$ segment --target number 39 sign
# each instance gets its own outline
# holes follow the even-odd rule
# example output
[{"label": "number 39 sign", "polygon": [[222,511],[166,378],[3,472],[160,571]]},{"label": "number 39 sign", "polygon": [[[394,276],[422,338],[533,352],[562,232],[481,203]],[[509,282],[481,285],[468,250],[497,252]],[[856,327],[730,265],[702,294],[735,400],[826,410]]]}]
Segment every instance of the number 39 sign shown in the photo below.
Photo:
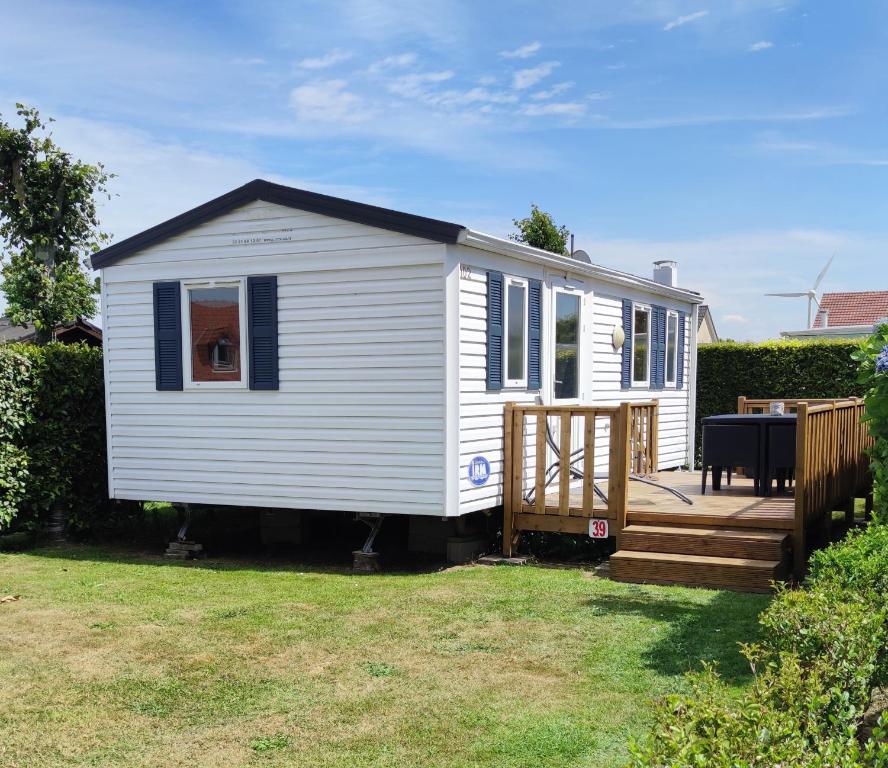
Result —
[{"label": "number 39 sign", "polygon": [[606,519],[596,519],[594,518],[589,520],[589,536],[594,539],[604,539],[609,537],[609,521]]}]

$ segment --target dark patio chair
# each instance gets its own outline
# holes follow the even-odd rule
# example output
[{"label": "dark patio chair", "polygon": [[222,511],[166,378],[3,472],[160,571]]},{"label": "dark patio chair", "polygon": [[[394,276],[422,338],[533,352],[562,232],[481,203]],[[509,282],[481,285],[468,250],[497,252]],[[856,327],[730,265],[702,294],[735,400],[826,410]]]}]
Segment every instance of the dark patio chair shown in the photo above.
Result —
[{"label": "dark patio chair", "polygon": [[729,486],[731,467],[743,467],[753,474],[754,492],[759,494],[760,474],[760,435],[758,426],[752,425],[722,424],[724,425],[703,424],[702,456],[702,492],[705,496],[707,480],[707,471],[710,466],[713,470],[713,491],[721,490],[721,477],[723,469],[727,469]]},{"label": "dark patio chair", "polygon": [[767,465],[764,480],[764,495],[770,495],[772,480],[776,478],[777,482],[777,490],[779,494],[785,493],[787,480],[791,486],[794,474],[796,451],[796,424],[778,425],[773,424],[768,427],[767,444]]}]

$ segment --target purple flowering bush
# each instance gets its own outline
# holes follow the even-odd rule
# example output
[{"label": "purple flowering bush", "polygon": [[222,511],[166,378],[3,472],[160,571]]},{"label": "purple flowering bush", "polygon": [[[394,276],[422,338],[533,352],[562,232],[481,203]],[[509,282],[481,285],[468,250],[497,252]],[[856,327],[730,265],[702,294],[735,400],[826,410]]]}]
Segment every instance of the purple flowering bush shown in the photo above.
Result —
[{"label": "purple flowering bush", "polygon": [[866,388],[865,398],[868,424],[869,430],[875,441],[871,454],[875,489],[876,513],[882,520],[888,522],[888,324],[883,324],[877,329],[875,334],[863,343],[854,356],[860,367],[859,380]]}]

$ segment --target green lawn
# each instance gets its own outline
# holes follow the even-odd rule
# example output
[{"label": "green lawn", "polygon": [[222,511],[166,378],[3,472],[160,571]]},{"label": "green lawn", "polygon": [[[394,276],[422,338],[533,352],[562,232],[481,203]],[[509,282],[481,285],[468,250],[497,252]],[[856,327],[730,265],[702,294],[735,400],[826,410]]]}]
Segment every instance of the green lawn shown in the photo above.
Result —
[{"label": "green lawn", "polygon": [[0,595],[20,595],[20,600],[0,605],[0,766],[73,766],[399,766],[617,766],[625,761],[627,736],[645,732],[654,698],[682,686],[681,673],[715,659],[733,686],[749,682],[736,642],[755,638],[757,617],[768,597],[711,591],[616,584],[577,569],[467,567],[434,572],[357,577],[337,569],[225,560],[182,565],[125,551],[73,547],[0,556]]}]

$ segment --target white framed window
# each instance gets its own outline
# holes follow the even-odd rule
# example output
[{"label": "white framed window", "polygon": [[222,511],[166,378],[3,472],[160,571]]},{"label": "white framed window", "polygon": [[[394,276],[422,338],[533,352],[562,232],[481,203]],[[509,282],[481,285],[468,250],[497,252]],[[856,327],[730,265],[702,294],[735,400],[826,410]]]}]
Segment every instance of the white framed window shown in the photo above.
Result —
[{"label": "white framed window", "polygon": [[245,388],[248,382],[246,345],[247,339],[245,280],[239,278],[222,280],[183,282],[182,320],[183,338],[183,358],[184,387],[189,388]]},{"label": "white framed window", "polygon": [[631,381],[633,386],[646,387],[650,384],[651,319],[651,310],[649,306],[634,304],[633,310],[631,370]]},{"label": "white framed window", "polygon": [[580,355],[579,343],[581,323],[581,294],[557,288],[554,291],[554,363],[552,367],[554,378],[553,396],[555,400],[577,399],[579,395]]},{"label": "white framed window", "polygon": [[679,363],[678,356],[678,324],[679,320],[677,312],[669,311],[667,315],[666,340],[666,361],[665,382],[666,386],[676,386],[677,378],[677,372]]},{"label": "white framed window", "polygon": [[504,277],[504,310],[505,326],[504,330],[503,381],[505,387],[527,388],[527,345],[528,307],[528,281],[522,278]]}]

